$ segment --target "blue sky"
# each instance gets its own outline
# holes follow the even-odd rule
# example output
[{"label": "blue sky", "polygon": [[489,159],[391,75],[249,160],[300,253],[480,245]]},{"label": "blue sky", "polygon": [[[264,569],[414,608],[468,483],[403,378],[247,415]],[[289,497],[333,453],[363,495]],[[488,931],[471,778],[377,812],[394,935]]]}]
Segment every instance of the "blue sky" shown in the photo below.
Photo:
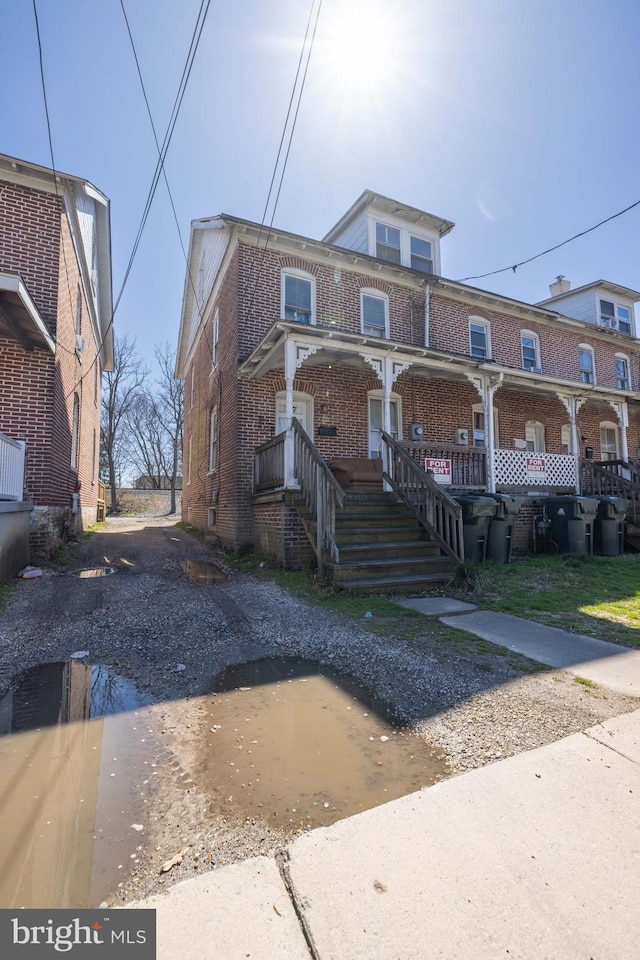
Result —
[{"label": "blue sky", "polygon": [[[324,0],[275,222],[281,228],[320,239],[366,187],[456,222],[442,246],[442,273],[453,280],[509,266],[565,239],[640,199],[638,127],[640,4],[626,0]],[[312,0],[212,0],[198,53],[165,165],[186,244],[190,220],[222,212],[261,221]],[[157,156],[119,0],[37,0],[56,167],[91,181],[111,198],[114,296],[119,291],[151,181]],[[135,336],[141,353],[151,358],[154,343],[177,341],[185,265],[165,187],[161,182],[115,322],[117,332]],[[640,206],[585,237],[522,268],[472,283],[526,302],[545,298],[554,275],[562,272],[576,286],[601,278],[640,289]],[[0,0],[3,46],[3,94],[0,100],[0,152],[50,166],[32,2]],[[162,139],[180,79],[201,0],[124,0],[155,122]]]}]

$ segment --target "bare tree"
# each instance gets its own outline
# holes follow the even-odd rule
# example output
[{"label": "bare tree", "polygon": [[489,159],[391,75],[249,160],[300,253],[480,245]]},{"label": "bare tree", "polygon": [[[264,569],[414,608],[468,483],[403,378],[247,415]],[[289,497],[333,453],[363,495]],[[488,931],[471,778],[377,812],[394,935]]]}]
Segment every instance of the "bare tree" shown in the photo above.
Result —
[{"label": "bare tree", "polygon": [[176,513],[176,491],[177,481],[182,472],[182,453],[184,398],[184,381],[174,378],[175,354],[168,342],[156,349],[155,354],[160,370],[160,376],[157,383],[158,389],[156,404],[158,415],[168,438],[171,453],[170,458],[170,469],[166,472],[170,478],[171,501],[170,514]]},{"label": "bare tree", "polygon": [[135,341],[126,336],[120,338],[116,336],[114,346],[114,370],[104,375],[102,399],[101,436],[102,457],[105,464],[110,492],[110,510],[115,512],[117,505],[117,476],[121,473],[127,440],[125,433],[127,416],[137,397],[141,395],[143,387],[148,376],[148,371],[138,353]]}]

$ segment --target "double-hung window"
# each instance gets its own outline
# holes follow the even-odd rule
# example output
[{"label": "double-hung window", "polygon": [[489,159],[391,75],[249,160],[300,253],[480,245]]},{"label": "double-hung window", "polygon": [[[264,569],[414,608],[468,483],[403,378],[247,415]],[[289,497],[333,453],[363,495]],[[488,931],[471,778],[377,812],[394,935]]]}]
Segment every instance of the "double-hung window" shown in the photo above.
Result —
[{"label": "double-hung window", "polygon": [[432,245],[430,241],[414,236],[410,236],[410,243],[411,267],[424,273],[429,274],[433,273],[433,260]]},{"label": "double-hung window", "polygon": [[313,278],[295,272],[284,272],[282,278],[282,315],[285,320],[308,325],[315,323],[315,309],[314,304],[315,294]]},{"label": "double-hung window", "polygon": [[585,345],[580,345],[579,351],[580,371],[580,379],[583,384],[595,384],[595,369],[593,349],[589,346]]},{"label": "double-hung window", "polygon": [[208,467],[209,473],[214,473],[217,468],[218,427],[218,423],[217,408],[210,411],[209,438],[209,460]]},{"label": "double-hung window", "polygon": [[470,356],[482,359],[488,359],[490,356],[490,345],[489,326],[488,322],[478,318],[470,318],[469,325]]},{"label": "double-hung window", "polygon": [[522,366],[524,370],[537,371],[541,368],[540,357],[539,340],[537,334],[527,330],[521,330],[521,337]]},{"label": "double-hung window", "polygon": [[601,325],[616,329],[623,333],[631,334],[631,312],[629,308],[613,302],[600,299],[600,315]]},{"label": "double-hung window", "polygon": [[392,263],[401,264],[401,234],[399,229],[380,223],[376,223],[376,257]]},{"label": "double-hung window", "polygon": [[384,338],[388,338],[388,300],[386,296],[376,293],[363,291],[361,294],[361,323],[362,333],[368,336]]},{"label": "double-hung window", "polygon": [[629,373],[629,362],[627,357],[621,354],[616,354],[615,359],[615,363],[616,383],[617,389],[624,390],[630,390],[631,388]]}]

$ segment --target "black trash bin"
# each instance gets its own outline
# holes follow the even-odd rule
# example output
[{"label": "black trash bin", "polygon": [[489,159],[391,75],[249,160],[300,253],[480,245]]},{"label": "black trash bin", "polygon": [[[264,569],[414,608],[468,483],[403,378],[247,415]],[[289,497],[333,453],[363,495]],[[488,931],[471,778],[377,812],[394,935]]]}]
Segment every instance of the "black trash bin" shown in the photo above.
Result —
[{"label": "black trash bin", "polygon": [[628,504],[625,498],[610,496],[602,496],[597,498],[598,502],[595,524],[594,547],[595,552],[604,556],[616,556],[624,553],[624,525]]},{"label": "black trash bin", "polygon": [[552,539],[558,546],[559,552],[581,555],[593,553],[594,525],[598,504],[597,499],[575,496],[548,497],[545,501],[548,515],[552,525],[551,533]]},{"label": "black trash bin", "polygon": [[483,562],[486,558],[489,528],[491,520],[495,514],[497,504],[495,500],[487,496],[475,495],[458,495],[454,498],[460,505],[462,509],[464,553],[466,561],[474,563]]},{"label": "black trash bin", "polygon": [[497,501],[495,515],[490,521],[487,544],[486,559],[508,564],[511,560],[513,541],[513,531],[523,498],[501,493],[493,493],[486,496]]}]

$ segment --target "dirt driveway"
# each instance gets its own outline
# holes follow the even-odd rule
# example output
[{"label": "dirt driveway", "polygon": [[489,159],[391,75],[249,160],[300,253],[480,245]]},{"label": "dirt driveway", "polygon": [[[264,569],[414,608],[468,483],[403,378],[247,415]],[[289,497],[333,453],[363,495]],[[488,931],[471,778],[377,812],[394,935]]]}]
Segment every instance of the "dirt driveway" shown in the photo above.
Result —
[{"label": "dirt driveway", "polygon": [[[404,612],[373,629],[370,620],[353,621],[295,599],[272,583],[230,570],[229,582],[205,587],[188,578],[185,562],[211,560],[211,549],[164,519],[110,520],[104,530],[78,543],[65,570],[45,569],[42,579],[17,582],[0,618],[0,696],[5,694],[17,673],[39,664],[67,661],[74,653],[86,652],[85,662],[102,665],[132,683],[150,705],[144,721],[149,731],[149,758],[156,779],[144,788],[147,816],[115,884],[100,898],[111,904],[139,898],[175,880],[259,853],[274,853],[292,833],[255,818],[212,817],[209,797],[193,765],[192,735],[194,701],[225,666],[268,657],[303,657],[356,678],[409,725],[412,732],[429,741],[454,773],[535,747],[637,707],[636,700],[606,691],[579,688],[568,675],[509,658],[500,649],[443,639],[423,617],[408,636]],[[114,576],[78,579],[71,571],[105,565],[115,568]],[[161,876],[160,864],[186,847],[182,862]]]}]

